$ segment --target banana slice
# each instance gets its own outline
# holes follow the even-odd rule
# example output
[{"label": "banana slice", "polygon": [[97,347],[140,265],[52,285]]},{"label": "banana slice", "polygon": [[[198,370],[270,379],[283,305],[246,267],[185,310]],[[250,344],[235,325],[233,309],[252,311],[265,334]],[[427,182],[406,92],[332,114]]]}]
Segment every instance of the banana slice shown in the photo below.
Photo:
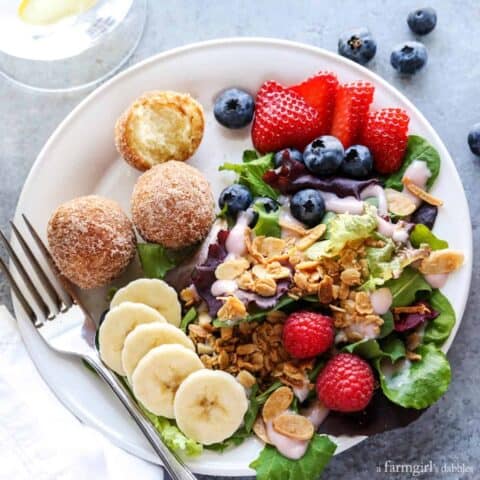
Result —
[{"label": "banana slice", "polygon": [[156,322],[152,323],[139,325],[127,335],[122,352],[122,364],[128,378],[130,379],[138,363],[149,351],[158,346],[165,344],[179,344],[195,352],[194,343],[179,328],[167,323],[159,323]]},{"label": "banana slice", "polygon": [[162,323],[166,323],[165,318],[156,310],[146,305],[140,303],[124,302],[109,311],[101,325],[99,331],[99,345],[100,355],[105,364],[120,375],[124,376],[125,372],[122,365],[122,351],[126,337],[138,324],[155,322]]},{"label": "banana slice", "polygon": [[152,413],[169,418],[174,418],[174,411],[173,406],[175,394],[179,386],[191,373],[204,368],[202,363],[196,353],[189,349],[177,344],[170,344],[156,347],[148,352],[139,362],[132,375],[131,382],[135,397]]},{"label": "banana slice", "polygon": [[205,445],[213,444],[224,440],[232,435],[240,426],[248,407],[248,402],[244,388],[228,373],[221,371],[215,371],[204,369],[193,373],[185,379],[178,389],[175,396],[174,407],[175,416],[178,426],[185,435]]},{"label": "banana slice", "polygon": [[139,279],[130,283],[116,292],[111,302],[111,307],[116,306],[126,301],[141,303],[145,304],[159,311],[165,318],[168,322],[178,327],[181,320],[181,308],[176,291],[164,281],[157,279]]}]

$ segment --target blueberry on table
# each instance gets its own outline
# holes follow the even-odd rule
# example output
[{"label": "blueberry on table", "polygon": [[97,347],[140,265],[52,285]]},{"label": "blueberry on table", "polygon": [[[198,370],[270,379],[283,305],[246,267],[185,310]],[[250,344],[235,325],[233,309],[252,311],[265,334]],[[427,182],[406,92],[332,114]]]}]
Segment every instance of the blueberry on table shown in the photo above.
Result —
[{"label": "blueberry on table", "polygon": [[299,150],[292,148],[285,148],[275,153],[274,158],[274,163],[275,167],[277,167],[281,166],[282,162],[282,160],[287,156],[292,160],[294,160],[303,163],[303,154]]},{"label": "blueberry on table", "polygon": [[420,42],[411,41],[396,46],[392,51],[390,60],[392,65],[399,73],[409,75],[416,73],[425,66],[428,56],[426,47]]},{"label": "blueberry on table", "polygon": [[240,212],[245,210],[249,207],[253,200],[252,194],[246,186],[238,184],[232,184],[224,189],[219,196],[219,205],[222,210],[226,206],[228,214],[235,216]]},{"label": "blueberry on table", "polygon": [[236,88],[231,88],[224,91],[216,98],[214,108],[214,115],[218,122],[225,127],[231,129],[237,129],[242,128],[249,124],[252,120],[254,111],[254,101],[252,96],[246,91]]},{"label": "blueberry on table", "polygon": [[296,219],[310,227],[312,227],[320,223],[325,213],[325,206],[323,198],[317,190],[311,189],[306,189],[298,192],[291,197],[290,205],[291,213]]},{"label": "blueberry on table", "polygon": [[470,149],[472,153],[478,156],[480,156],[480,123],[476,123],[478,124],[473,125],[468,135],[468,142]]},{"label": "blueberry on table", "polygon": [[432,231],[437,215],[438,211],[437,207],[424,202],[420,206],[411,216],[411,222],[417,224],[422,224],[426,226]]},{"label": "blueberry on table", "polygon": [[373,166],[373,159],[370,151],[366,146],[360,145],[351,145],[345,152],[345,156],[340,168],[342,174],[354,178],[359,179],[367,177],[372,172]]},{"label": "blueberry on table", "polygon": [[333,175],[339,168],[343,162],[344,154],[344,149],[342,144],[335,136],[326,135],[318,138],[311,142],[305,149],[303,155],[304,162],[308,170],[319,176],[324,176]]},{"label": "blueberry on table", "polygon": [[407,18],[407,23],[412,32],[418,35],[425,35],[431,32],[435,28],[437,21],[437,15],[435,10],[431,7],[424,7],[426,8],[421,8],[414,11],[410,12]]},{"label": "blueberry on table", "polygon": [[360,64],[364,65],[370,61],[375,56],[377,47],[376,42],[371,33],[367,28],[359,28],[345,33],[341,36],[338,42],[338,53],[343,56]]}]

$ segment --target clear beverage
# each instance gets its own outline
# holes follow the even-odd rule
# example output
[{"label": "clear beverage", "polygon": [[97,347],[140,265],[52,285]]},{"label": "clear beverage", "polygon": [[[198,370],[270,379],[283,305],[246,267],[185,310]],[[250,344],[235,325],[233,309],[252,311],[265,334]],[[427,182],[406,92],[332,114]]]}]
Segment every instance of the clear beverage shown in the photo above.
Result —
[{"label": "clear beverage", "polygon": [[[43,20],[50,20],[46,23],[37,24],[25,21],[21,18],[18,11],[20,1],[8,0],[0,0],[0,73],[12,80],[30,88],[53,91],[73,90],[93,86],[115,73],[128,59],[136,48],[143,32],[146,16],[147,0],[91,0],[83,3],[90,7],[81,13],[59,17],[43,15]],[[63,0],[56,0],[55,4],[61,4]],[[68,2],[70,6],[75,4],[74,0]]]}]

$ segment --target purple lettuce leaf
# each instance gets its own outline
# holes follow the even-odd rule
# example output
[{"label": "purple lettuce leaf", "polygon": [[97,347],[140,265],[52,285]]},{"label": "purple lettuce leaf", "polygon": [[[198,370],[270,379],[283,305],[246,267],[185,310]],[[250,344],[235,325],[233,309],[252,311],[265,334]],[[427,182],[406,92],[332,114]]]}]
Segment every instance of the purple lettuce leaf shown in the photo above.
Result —
[{"label": "purple lettuce leaf", "polygon": [[279,191],[283,194],[292,194],[307,188],[317,189],[326,192],[334,193],[339,197],[343,198],[349,196],[353,196],[360,200],[360,194],[363,189],[371,185],[380,183],[378,179],[374,178],[363,180],[357,180],[341,177],[318,178],[310,174],[306,168],[302,163],[292,159],[288,156],[283,156],[282,161],[282,165],[277,169],[267,171],[263,176],[263,180],[271,186]]},{"label": "purple lettuce leaf", "polygon": [[277,289],[275,295],[268,297],[263,297],[253,292],[243,290],[239,289],[236,293],[237,298],[239,298],[248,308],[254,306],[261,310],[267,310],[271,309],[275,307],[279,300],[284,294],[288,292],[290,285],[290,280],[282,280],[277,283]]},{"label": "purple lettuce leaf", "polygon": [[229,232],[225,230],[220,230],[217,235],[217,241],[209,246],[207,257],[204,263],[196,267],[192,274],[192,282],[196,289],[199,296],[206,302],[211,316],[215,317],[223,302],[215,297],[211,294],[211,286],[216,281],[215,272],[217,266],[223,262],[228,255],[225,245]]},{"label": "purple lettuce leaf", "polygon": [[421,301],[413,304],[412,306],[423,305],[429,310],[424,313],[418,313],[400,314],[395,320],[394,329],[398,332],[404,332],[413,329],[427,321],[432,320],[439,316],[439,312],[435,310],[425,301]]}]

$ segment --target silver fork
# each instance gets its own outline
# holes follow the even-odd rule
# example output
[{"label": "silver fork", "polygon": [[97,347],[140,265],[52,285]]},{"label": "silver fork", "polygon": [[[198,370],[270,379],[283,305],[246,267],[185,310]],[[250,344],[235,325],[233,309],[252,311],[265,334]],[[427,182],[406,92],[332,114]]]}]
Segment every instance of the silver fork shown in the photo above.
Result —
[{"label": "silver fork", "polygon": [[[36,246],[58,281],[56,285],[51,282],[40,260],[36,257],[28,243],[15,224],[11,221],[12,231],[28,262],[22,262],[4,234],[0,230],[0,238],[27,290],[30,294],[32,304],[28,301],[20,286],[4,262],[0,257],[0,268],[5,274],[16,297],[41,338],[52,349],[63,354],[67,354],[87,362],[109,386],[125,407],[158,455],[169,475],[175,480],[195,480],[195,476],[188,470],[181,458],[172,453],[161,440],[156,430],[134,401],[128,389],[118,377],[104,365],[99,356],[95,343],[96,325],[75,294],[71,284],[59,273],[48,250],[26,216],[21,215]],[[40,293],[29,271],[28,263],[45,291],[48,301]]]}]

